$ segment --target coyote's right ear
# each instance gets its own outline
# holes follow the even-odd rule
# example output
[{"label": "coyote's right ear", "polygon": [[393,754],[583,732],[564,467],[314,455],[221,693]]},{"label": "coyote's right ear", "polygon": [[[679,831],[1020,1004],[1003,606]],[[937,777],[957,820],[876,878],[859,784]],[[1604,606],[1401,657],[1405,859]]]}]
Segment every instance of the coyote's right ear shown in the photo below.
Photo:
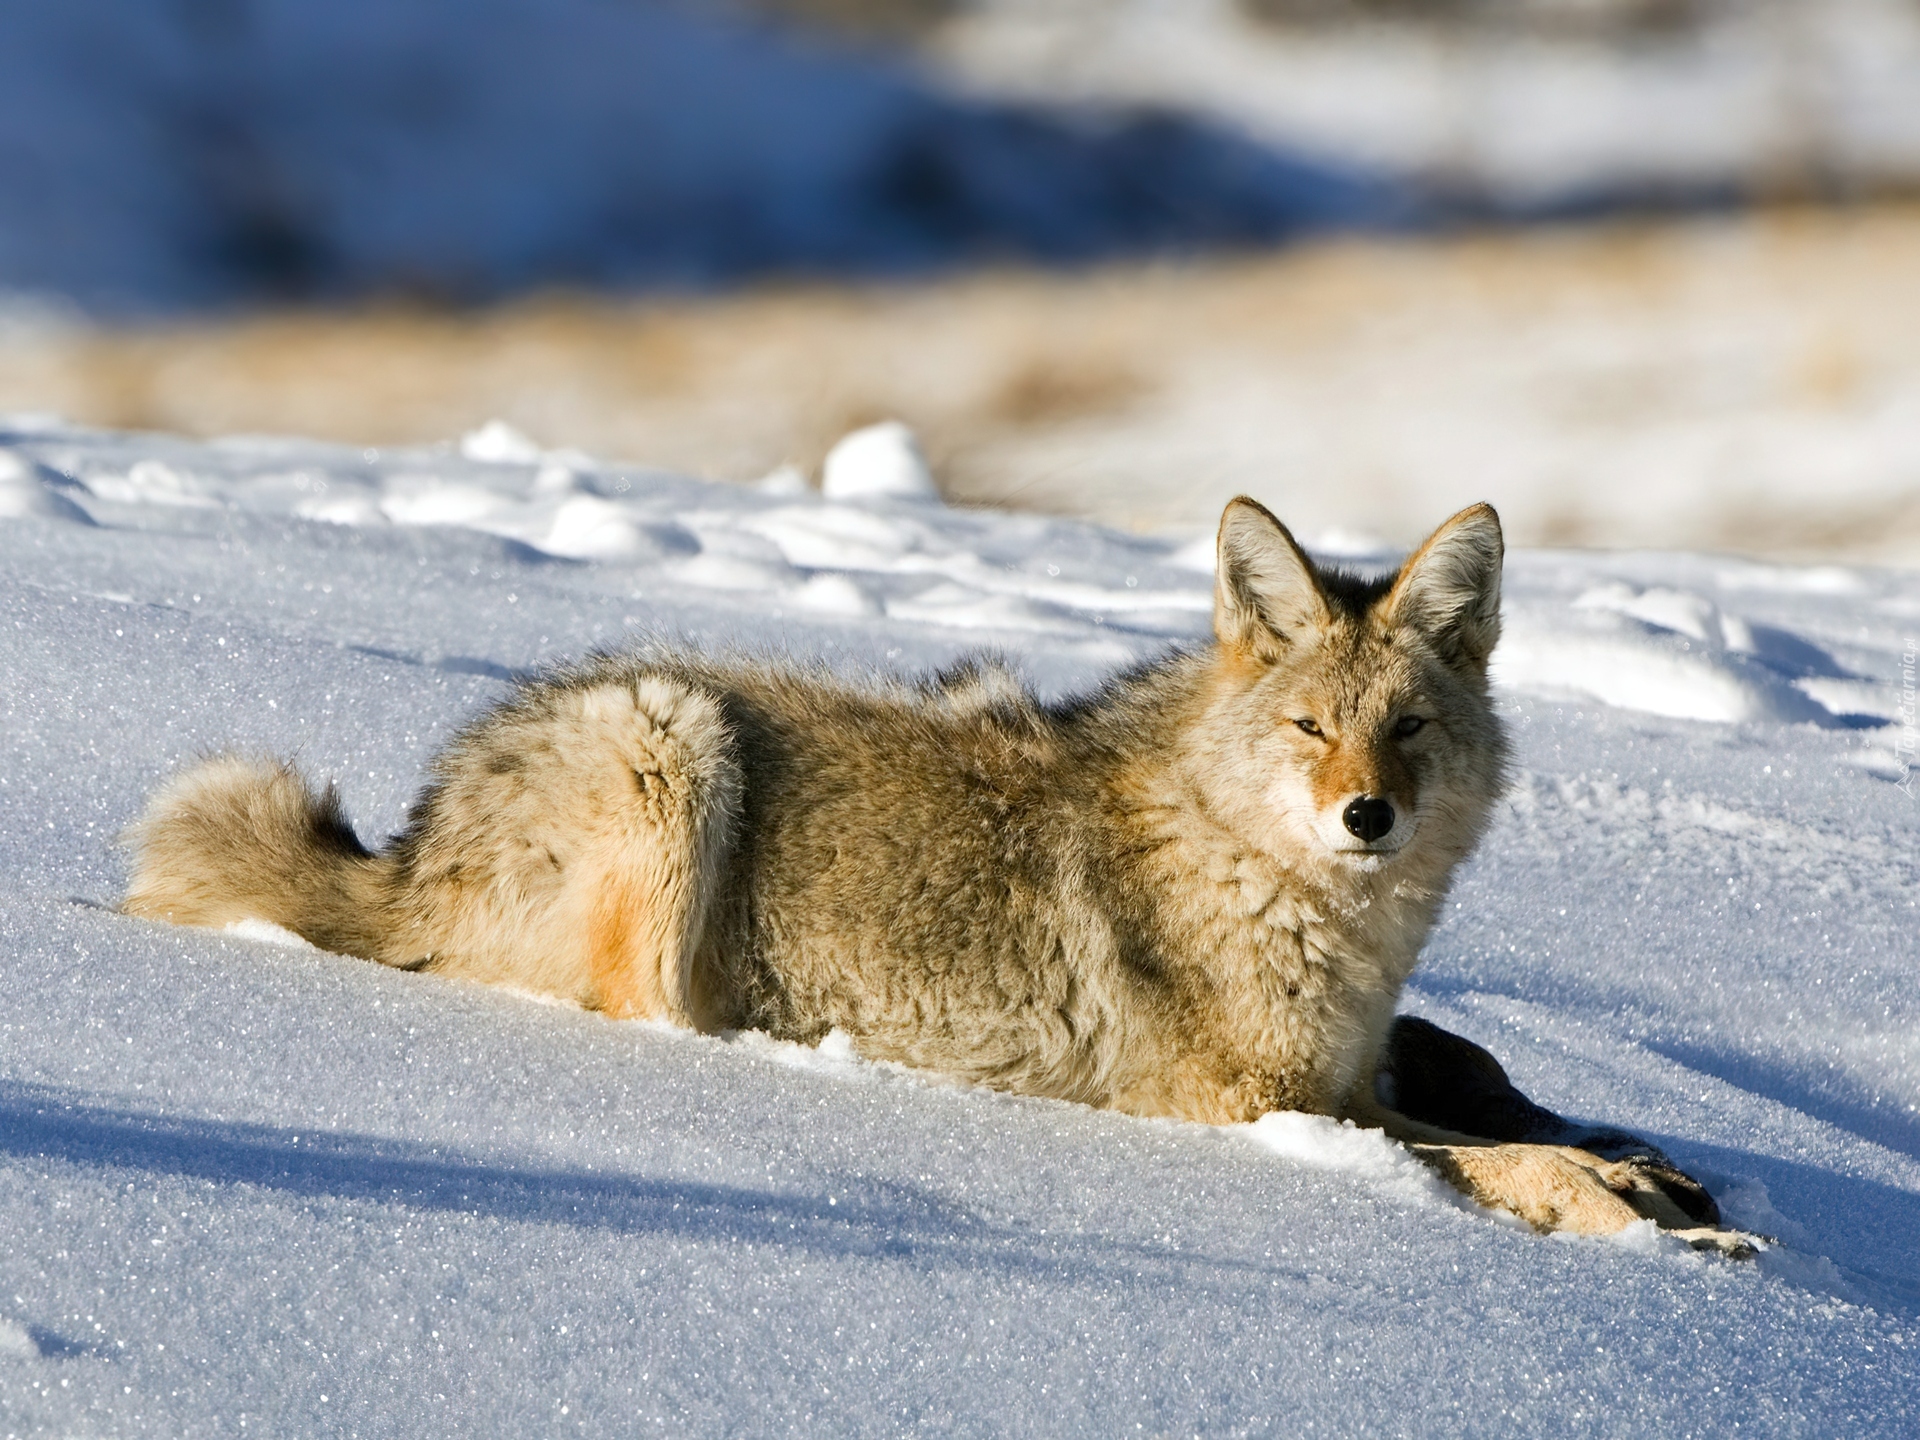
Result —
[{"label": "coyote's right ear", "polygon": [[1409,624],[1427,633],[1450,664],[1484,670],[1500,634],[1500,598],[1504,543],[1500,522],[1492,506],[1482,503],[1461,511],[1436,530],[1403,565],[1384,604],[1393,622]]},{"label": "coyote's right ear", "polygon": [[1267,662],[1278,660],[1290,646],[1319,632],[1330,622],[1330,613],[1310,561],[1287,530],[1263,505],[1242,496],[1227,505],[1219,528],[1214,617],[1215,635],[1224,647],[1246,651]]}]

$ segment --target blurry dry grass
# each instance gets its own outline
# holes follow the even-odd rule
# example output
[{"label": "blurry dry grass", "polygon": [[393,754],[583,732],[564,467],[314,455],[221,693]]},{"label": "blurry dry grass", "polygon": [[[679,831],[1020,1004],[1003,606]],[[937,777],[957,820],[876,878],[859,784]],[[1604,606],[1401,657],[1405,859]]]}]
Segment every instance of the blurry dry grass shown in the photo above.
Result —
[{"label": "blurry dry grass", "polygon": [[1086,514],[1129,526],[1202,526],[1236,490],[1260,494],[1311,532],[1340,526],[1405,540],[1457,502],[1493,497],[1519,542],[1680,545],[1920,561],[1920,209],[1883,209],[1419,241],[1345,241],[1263,257],[1074,274],[994,273],[911,286],[777,288],[720,298],[629,301],[552,295],[485,312],[285,313],[145,330],[29,334],[0,342],[0,410],[53,410],[90,424],[198,433],[287,432],[378,445],[443,440],[496,416],[549,443],[724,479],[753,479],[785,461],[810,469],[846,428],[888,415],[916,424],[952,498]]}]

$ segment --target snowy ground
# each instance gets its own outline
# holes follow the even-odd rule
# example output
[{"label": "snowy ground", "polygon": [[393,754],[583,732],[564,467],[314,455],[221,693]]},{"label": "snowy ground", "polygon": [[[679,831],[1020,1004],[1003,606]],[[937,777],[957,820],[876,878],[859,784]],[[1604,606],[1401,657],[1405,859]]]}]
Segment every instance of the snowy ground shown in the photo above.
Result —
[{"label": "snowy ground", "polygon": [[0,1432],[62,1435],[326,1434],[1912,1434],[1920,1423],[1920,812],[1908,763],[1920,576],[1678,555],[1515,554],[1500,679],[1522,766],[1492,838],[1466,873],[1405,1004],[1494,1048],[1523,1088],[1562,1111],[1637,1127],[1713,1184],[1732,1220],[1786,1241],[1752,1266],[1705,1259],[1643,1234],[1613,1242],[1545,1240],[1454,1201],[1380,1140],[1296,1116],[1219,1132],[947,1087],[837,1051],[696,1038],[269,942],[132,922],[110,912],[123,872],[110,840],[157,779],[204,748],[231,744],[289,753],[340,783],[364,834],[395,829],[430,750],[525,667],[646,632],[775,650],[855,668],[921,665],[986,642],[1018,653],[1041,689],[1058,693],[1205,628],[1205,557],[1075,523],[812,493],[783,476],[754,491],[596,466],[493,430],[443,452],[360,452],[278,442],[201,444],[18,425],[0,431],[0,937]]}]

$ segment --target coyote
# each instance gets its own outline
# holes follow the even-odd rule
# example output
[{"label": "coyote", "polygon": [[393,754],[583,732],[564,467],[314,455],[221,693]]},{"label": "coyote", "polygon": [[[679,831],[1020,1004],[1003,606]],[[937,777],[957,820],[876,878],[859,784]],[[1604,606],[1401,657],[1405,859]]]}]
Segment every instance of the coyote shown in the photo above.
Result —
[{"label": "coyote", "polygon": [[750,1027],[808,1044],[839,1028],[865,1057],[903,1062],[1001,1090],[1219,1125],[1295,1108],[1384,1129],[1471,1196],[1545,1229],[1605,1234],[1647,1217],[1705,1247],[1748,1254],[1752,1239],[1723,1229],[1707,1192],[1631,1135],[1582,1130],[1526,1101],[1479,1046],[1393,1011],[1456,868],[1476,846],[1503,785],[1508,751],[1488,694],[1487,665],[1498,636],[1503,534],[1486,504],[1456,514],[1387,579],[1318,568],[1268,510],[1244,497],[1227,506],[1219,531],[1213,642],[1140,666],[1081,699],[1042,704],[999,664],[970,660],[926,681],[851,683],[783,666],[664,651],[600,656],[527,683],[446,746],[404,832],[376,854],[355,838],[332,789],[316,794],[289,765],[228,756],[207,761],[162,787],[129,835],[137,856],[124,912],[206,927],[263,918],[327,949],[389,965],[548,992],[615,1017],[652,1017],[709,1032]]}]

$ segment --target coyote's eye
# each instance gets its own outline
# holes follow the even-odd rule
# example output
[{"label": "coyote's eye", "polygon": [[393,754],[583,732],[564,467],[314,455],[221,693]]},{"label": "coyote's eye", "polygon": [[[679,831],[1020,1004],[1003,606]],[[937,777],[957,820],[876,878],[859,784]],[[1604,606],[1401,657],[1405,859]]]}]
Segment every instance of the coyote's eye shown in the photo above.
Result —
[{"label": "coyote's eye", "polygon": [[1294,721],[1297,727],[1308,735],[1319,737],[1324,733],[1318,723],[1310,718],[1299,718]]},{"label": "coyote's eye", "polygon": [[1406,738],[1415,734],[1424,727],[1427,722],[1424,718],[1416,715],[1409,715],[1402,718],[1395,724],[1394,731],[1395,735],[1400,738]]}]

